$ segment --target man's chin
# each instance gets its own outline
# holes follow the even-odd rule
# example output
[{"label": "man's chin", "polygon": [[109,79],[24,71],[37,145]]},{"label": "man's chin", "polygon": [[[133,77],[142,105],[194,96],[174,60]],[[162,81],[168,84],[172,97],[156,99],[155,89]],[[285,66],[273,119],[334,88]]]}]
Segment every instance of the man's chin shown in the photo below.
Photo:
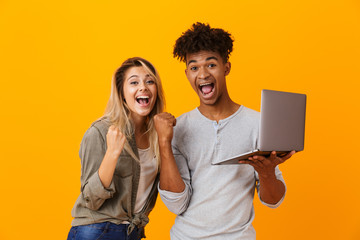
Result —
[{"label": "man's chin", "polygon": [[202,98],[200,98],[200,102],[201,104],[210,106],[215,105],[217,101],[216,100],[215,98],[206,99]]}]

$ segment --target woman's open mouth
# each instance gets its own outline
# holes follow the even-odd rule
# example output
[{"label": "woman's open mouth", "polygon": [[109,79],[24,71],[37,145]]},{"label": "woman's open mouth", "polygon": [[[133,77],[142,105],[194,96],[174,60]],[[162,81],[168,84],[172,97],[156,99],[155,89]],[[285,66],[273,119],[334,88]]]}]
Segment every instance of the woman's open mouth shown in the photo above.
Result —
[{"label": "woman's open mouth", "polygon": [[141,105],[139,106],[144,106],[144,107],[148,105],[149,105],[150,101],[150,97],[148,96],[138,96],[137,98],[136,96],[136,101]]}]

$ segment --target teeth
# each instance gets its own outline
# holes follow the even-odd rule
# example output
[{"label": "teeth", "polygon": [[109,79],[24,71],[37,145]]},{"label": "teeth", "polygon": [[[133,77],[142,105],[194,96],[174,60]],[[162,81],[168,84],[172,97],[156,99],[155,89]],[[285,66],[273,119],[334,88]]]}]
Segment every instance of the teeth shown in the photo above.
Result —
[{"label": "teeth", "polygon": [[149,99],[149,96],[140,96],[135,99]]},{"label": "teeth", "polygon": [[212,83],[204,83],[200,84],[200,87],[207,85],[210,85]]}]

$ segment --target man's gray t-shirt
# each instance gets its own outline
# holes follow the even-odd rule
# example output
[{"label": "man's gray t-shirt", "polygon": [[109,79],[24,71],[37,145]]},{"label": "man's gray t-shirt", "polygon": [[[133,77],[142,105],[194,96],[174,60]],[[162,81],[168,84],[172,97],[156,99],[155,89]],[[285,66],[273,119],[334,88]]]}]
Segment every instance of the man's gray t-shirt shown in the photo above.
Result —
[{"label": "man's gray t-shirt", "polygon": [[[241,239],[255,239],[256,235],[252,223],[254,216],[253,200],[255,188],[259,191],[258,175],[252,166],[246,164],[232,165],[211,165],[212,161],[219,159],[224,159],[256,149],[259,132],[259,113],[246,107],[241,106],[234,114],[218,122],[209,119],[202,115],[197,108],[178,117],[176,127],[174,127],[174,137],[172,143],[174,156],[180,172],[186,186],[185,190],[181,193],[175,193],[159,189],[161,198],[170,211],[178,215],[170,233],[172,240],[203,239],[213,240],[218,239],[236,240]],[[276,175],[278,179],[284,182],[280,170],[276,167]],[[262,203],[270,207],[278,207],[284,198],[274,205]]]}]

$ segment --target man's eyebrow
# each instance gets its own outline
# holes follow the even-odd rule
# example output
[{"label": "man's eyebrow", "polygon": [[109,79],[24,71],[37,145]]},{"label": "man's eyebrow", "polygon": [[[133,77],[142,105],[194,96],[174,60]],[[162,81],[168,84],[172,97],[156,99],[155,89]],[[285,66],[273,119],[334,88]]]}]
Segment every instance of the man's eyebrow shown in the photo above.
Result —
[{"label": "man's eyebrow", "polygon": [[187,65],[191,65],[189,64],[194,62],[195,63],[198,61],[194,60],[190,60]]},{"label": "man's eyebrow", "polygon": [[[213,59],[217,61],[218,61],[218,58],[214,57],[216,56],[213,56],[206,58],[206,61],[212,60]],[[190,65],[191,63],[195,63],[198,61],[194,60],[190,60],[187,65]]]},{"label": "man's eyebrow", "polygon": [[205,60],[207,61],[212,59],[217,60],[218,60],[216,57],[212,56],[210,57],[209,57]]}]

